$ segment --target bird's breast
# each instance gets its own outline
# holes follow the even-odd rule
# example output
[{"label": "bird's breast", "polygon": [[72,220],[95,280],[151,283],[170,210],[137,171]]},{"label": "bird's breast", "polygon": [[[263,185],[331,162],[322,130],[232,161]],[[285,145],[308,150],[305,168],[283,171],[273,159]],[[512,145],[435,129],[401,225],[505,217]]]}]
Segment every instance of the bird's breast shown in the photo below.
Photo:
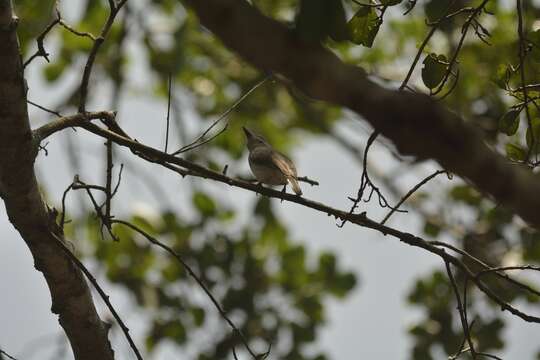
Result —
[{"label": "bird's breast", "polygon": [[251,170],[254,175],[258,181],[266,184],[273,185],[283,185],[287,183],[287,178],[282,174],[280,170],[273,165],[269,166],[256,162],[250,160],[249,162]]}]

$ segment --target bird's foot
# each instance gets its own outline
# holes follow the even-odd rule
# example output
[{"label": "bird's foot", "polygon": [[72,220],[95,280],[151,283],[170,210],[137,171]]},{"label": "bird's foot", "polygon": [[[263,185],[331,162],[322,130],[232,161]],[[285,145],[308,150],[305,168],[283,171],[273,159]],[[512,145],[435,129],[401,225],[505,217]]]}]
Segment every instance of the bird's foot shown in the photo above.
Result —
[{"label": "bird's foot", "polygon": [[[287,185],[285,184],[281,192],[282,194],[286,194],[286,189]],[[281,197],[280,203],[282,203],[284,199],[282,198]]]},{"label": "bird's foot", "polygon": [[[260,192],[263,188],[264,190],[264,185],[263,187],[262,182],[258,181],[257,180],[256,185],[259,189]],[[260,195],[258,194],[260,193],[256,192],[256,196]]]}]

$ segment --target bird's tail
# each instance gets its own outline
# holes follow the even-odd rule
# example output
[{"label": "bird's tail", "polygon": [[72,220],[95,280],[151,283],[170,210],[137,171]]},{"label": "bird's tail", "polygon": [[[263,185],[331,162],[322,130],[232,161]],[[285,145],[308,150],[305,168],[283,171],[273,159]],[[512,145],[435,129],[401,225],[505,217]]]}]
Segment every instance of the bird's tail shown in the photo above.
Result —
[{"label": "bird's tail", "polygon": [[296,194],[300,196],[302,195],[302,191],[300,187],[296,178],[291,176],[292,177],[288,177],[288,179],[291,185],[293,190]]}]

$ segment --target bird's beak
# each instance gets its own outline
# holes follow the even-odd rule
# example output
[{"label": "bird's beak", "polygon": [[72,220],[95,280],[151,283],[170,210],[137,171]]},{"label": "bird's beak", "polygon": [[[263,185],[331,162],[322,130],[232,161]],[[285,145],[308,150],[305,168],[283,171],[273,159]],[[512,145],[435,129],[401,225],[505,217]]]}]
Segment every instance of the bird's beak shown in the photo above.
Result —
[{"label": "bird's beak", "polygon": [[245,134],[248,139],[254,136],[254,135],[250,130],[245,127],[242,127],[243,130]]}]

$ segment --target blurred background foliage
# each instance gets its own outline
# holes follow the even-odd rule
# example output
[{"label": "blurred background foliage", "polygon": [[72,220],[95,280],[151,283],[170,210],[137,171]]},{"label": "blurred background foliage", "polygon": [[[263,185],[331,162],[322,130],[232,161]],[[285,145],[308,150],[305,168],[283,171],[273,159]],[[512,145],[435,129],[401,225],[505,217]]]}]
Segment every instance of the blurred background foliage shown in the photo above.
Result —
[{"label": "blurred background foliage", "polygon": [[[274,343],[273,354],[280,359],[325,359],[325,354],[304,351],[305,345],[316,343],[317,331],[325,322],[324,299],[330,296],[344,298],[357,283],[353,274],[341,269],[333,253],[312,254],[292,240],[267,199],[255,199],[252,222],[233,231],[221,230],[236,217],[234,211],[198,187],[193,189],[191,207],[198,216],[188,218],[165,209],[152,219],[132,214],[130,220],[173,247],[193,266],[239,324],[242,331],[254,344]],[[128,1],[99,53],[93,75],[93,83],[107,84],[121,92],[142,90],[129,88],[133,62],[140,62],[153,81],[145,86],[144,96],[166,98],[168,77],[189,101],[198,120],[196,134],[206,128],[238,98],[266,76],[227,49],[199,23],[194,14],[177,0]],[[403,81],[419,46],[435,22],[447,13],[479,5],[481,1],[445,0],[410,1],[380,0],[378,7],[365,7],[355,1],[293,0],[251,0],[251,4],[265,14],[286,23],[307,41],[322,42],[346,61],[363,67],[390,87],[397,87]],[[84,214],[70,223],[69,232],[91,240],[85,254],[98,262],[110,281],[128,290],[153,319],[145,341],[149,352],[165,340],[181,347],[200,336],[208,338],[199,349],[199,359],[225,358],[239,342],[204,299],[192,295],[198,290],[174,260],[155,249],[126,227],[114,228],[121,241],[113,242],[101,238],[98,223],[93,214]],[[528,152],[536,160],[540,135],[540,115],[536,103],[530,103],[531,125],[526,120],[520,83],[516,9],[513,1],[491,0],[478,18],[490,44],[484,42],[470,29],[453,70],[459,70],[459,77],[452,91],[441,101],[483,132],[486,142],[519,166],[531,166],[523,162]],[[424,237],[445,239],[492,266],[540,262],[540,234],[466,184],[453,181],[453,185],[417,194],[408,206],[424,219]],[[255,91],[236,108],[233,121],[226,120],[228,129],[213,141],[184,156],[217,169],[223,166],[216,158],[234,162],[246,154],[240,126],[247,125],[257,130],[281,151],[288,152],[304,134],[330,138],[358,157],[362,149],[355,149],[335,131],[335,125],[351,118],[341,109],[306,98],[286,82],[274,77]],[[438,270],[419,279],[410,291],[408,302],[424,310],[424,318],[409,330],[414,345],[410,358],[421,360],[455,352],[463,338],[452,290],[444,271]],[[465,11],[441,23],[423,52],[409,86],[417,91],[428,92],[439,85],[470,13]],[[44,78],[53,85],[71,71],[80,71],[92,42],[57,26],[45,42],[52,61],[42,68]],[[456,276],[460,288],[466,285],[470,319],[474,319],[473,336],[481,351],[500,350],[506,345],[501,311],[482,297],[458,272]],[[35,50],[35,38],[54,17],[54,1],[16,1],[17,12],[20,18],[19,34],[25,59]],[[540,8],[535,1],[525,1],[526,44],[525,75],[529,85],[540,81]],[[73,28],[98,35],[108,13],[107,0],[85,1],[80,12],[66,19]],[[534,305],[540,300],[485,275],[490,285],[509,301],[520,300]],[[172,134],[178,144],[185,145],[192,137],[179,115],[173,117],[179,131]],[[78,102],[76,86],[70,95],[57,104],[57,108],[70,109]],[[137,60],[125,44],[131,41],[143,49]],[[375,180],[395,185],[395,178],[382,171]],[[538,88],[530,88],[529,98],[539,98]],[[396,187],[385,187],[397,201]],[[449,91],[455,81],[451,79],[443,88]],[[60,3],[61,11],[68,7],[67,1]]]}]

